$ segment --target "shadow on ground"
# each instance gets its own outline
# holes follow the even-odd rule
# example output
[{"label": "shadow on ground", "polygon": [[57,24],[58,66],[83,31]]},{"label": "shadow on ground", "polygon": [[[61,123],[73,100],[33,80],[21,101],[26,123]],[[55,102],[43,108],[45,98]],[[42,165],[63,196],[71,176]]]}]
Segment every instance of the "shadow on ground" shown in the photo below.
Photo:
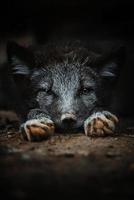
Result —
[{"label": "shadow on ground", "polygon": [[[99,197],[99,199],[134,199],[134,193],[133,189],[134,183],[134,127],[131,125],[134,124],[134,120],[126,120],[116,132],[113,136],[102,138],[92,138],[86,137],[83,133],[75,134],[61,135],[57,134],[51,138],[45,141],[32,143],[24,141],[21,137],[20,134],[14,131],[9,131],[0,135],[0,190],[2,195],[11,199],[36,199],[42,197],[45,199],[53,197],[60,199],[63,199],[72,197],[78,199],[81,195],[83,199],[94,199]],[[126,123],[127,128],[124,127]]]}]

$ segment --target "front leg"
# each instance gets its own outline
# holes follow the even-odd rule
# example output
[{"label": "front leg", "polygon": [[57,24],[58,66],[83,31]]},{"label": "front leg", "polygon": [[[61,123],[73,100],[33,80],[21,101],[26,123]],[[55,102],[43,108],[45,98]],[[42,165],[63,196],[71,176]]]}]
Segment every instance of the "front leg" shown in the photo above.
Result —
[{"label": "front leg", "polygon": [[87,136],[104,136],[112,134],[114,132],[116,124],[118,123],[118,119],[115,115],[110,113],[111,112],[105,111],[101,111],[103,112],[96,112],[94,113],[89,117],[87,119],[84,123],[84,127],[85,133]]},{"label": "front leg", "polygon": [[42,113],[38,114],[40,113],[37,112],[33,114],[33,110],[32,112],[32,116],[30,112],[28,115],[28,120],[24,123],[21,125],[20,130],[23,136],[23,138],[29,141],[39,141],[45,139],[46,139],[52,135],[53,135],[55,128],[54,124],[52,120],[48,118],[48,116]]}]

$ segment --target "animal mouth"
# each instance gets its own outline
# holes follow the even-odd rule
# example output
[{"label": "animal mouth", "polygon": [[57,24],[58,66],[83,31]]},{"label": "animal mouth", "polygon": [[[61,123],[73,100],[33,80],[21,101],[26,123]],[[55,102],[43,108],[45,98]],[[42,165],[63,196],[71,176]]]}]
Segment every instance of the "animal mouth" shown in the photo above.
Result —
[{"label": "animal mouth", "polygon": [[65,125],[61,124],[63,123],[57,124],[56,125],[56,132],[59,133],[76,133],[80,131],[83,131],[83,121],[82,121],[78,123],[77,122],[74,124],[69,123]]},{"label": "animal mouth", "polygon": [[83,133],[83,127],[75,128],[68,128],[56,127],[56,131],[55,129],[56,133],[64,134],[68,133],[66,134],[79,133],[81,130]]}]

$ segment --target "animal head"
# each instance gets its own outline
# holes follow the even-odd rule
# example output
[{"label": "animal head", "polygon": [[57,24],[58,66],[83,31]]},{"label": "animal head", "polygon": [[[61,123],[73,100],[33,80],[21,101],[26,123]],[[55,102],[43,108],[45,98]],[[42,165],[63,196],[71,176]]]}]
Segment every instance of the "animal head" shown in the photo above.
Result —
[{"label": "animal head", "polygon": [[12,42],[8,44],[7,50],[9,63],[11,67],[11,72],[18,88],[18,91],[24,100],[24,106],[27,106],[29,110],[32,109],[37,108],[51,117],[51,118],[59,129],[75,129],[81,127],[85,119],[98,107],[104,107],[108,105],[111,99],[112,91],[119,76],[123,58],[124,56],[124,50],[122,49],[108,55],[103,56],[90,51],[84,47],[66,46],[59,47],[52,45],[48,45],[34,49],[25,48]]}]

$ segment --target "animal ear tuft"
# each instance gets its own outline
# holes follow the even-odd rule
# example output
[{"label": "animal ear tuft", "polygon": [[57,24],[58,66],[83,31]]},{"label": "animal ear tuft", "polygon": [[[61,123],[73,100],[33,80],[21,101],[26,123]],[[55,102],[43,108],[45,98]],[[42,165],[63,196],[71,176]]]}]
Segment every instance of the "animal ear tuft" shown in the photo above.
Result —
[{"label": "animal ear tuft", "polygon": [[33,56],[31,51],[30,53],[30,50],[24,47],[23,47],[12,41],[11,41],[7,43],[7,51],[8,61],[12,68],[12,73],[17,75],[17,74],[22,75],[28,75],[30,73],[30,69],[33,64]]},{"label": "animal ear tuft", "polygon": [[100,69],[100,75],[105,78],[117,78],[120,74],[121,69],[124,64],[126,55],[126,48],[123,46],[121,47],[117,50],[113,52],[103,60],[103,63]]}]

